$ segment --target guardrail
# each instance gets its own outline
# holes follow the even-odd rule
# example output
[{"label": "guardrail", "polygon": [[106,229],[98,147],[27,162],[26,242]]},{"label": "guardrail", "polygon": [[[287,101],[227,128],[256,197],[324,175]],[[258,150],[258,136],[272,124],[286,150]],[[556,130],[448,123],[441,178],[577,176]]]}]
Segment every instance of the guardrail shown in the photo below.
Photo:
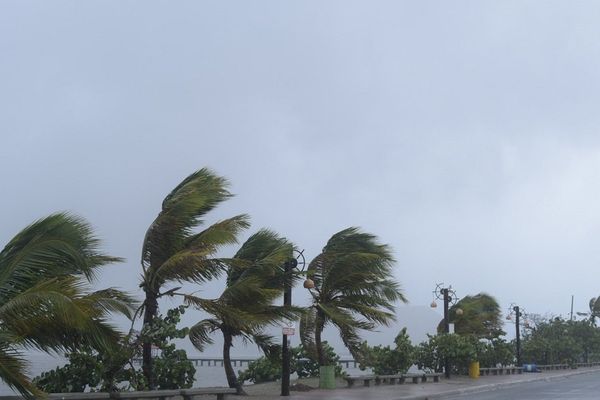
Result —
[{"label": "guardrail", "polygon": [[[218,357],[190,357],[187,359],[194,363],[194,366],[223,367],[223,359]],[[232,358],[231,360],[233,367],[241,367],[245,365],[248,366],[250,362],[257,360],[257,357],[241,357],[237,358]],[[350,368],[350,364],[354,368],[358,368],[358,362],[353,359],[339,359],[338,364],[346,368]],[[137,358],[133,360],[135,365],[142,365],[142,358]]]}]

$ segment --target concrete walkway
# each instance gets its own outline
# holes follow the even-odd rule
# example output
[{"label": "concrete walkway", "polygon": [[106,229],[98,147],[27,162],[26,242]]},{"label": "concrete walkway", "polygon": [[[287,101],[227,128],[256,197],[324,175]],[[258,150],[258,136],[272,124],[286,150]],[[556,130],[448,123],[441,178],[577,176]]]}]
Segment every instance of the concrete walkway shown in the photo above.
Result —
[{"label": "concrete walkway", "polygon": [[[340,388],[333,390],[323,390],[317,389],[306,392],[291,392],[290,400],[415,400],[437,399],[460,394],[481,392],[499,389],[528,382],[559,379],[564,379],[574,375],[594,373],[600,374],[600,368],[581,368],[576,370],[558,371],[548,371],[540,373],[526,373],[519,375],[485,376],[478,379],[471,379],[467,377],[453,377],[448,380],[443,379],[438,383],[431,383],[417,384],[407,383],[400,385],[392,385],[384,384],[377,386],[349,388]],[[263,393],[255,395],[250,394],[251,398],[266,400],[283,399],[277,395]]]}]

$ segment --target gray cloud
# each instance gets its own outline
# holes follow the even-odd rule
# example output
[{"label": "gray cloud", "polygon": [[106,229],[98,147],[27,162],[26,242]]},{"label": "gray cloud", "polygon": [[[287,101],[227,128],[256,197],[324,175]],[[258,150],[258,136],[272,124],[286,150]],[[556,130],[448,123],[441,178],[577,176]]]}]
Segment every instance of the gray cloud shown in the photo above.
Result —
[{"label": "gray cloud", "polygon": [[[451,283],[463,295],[486,291],[498,297],[504,307],[514,300],[532,312],[567,313],[572,293],[579,311],[599,290],[593,278],[600,261],[597,250],[600,210],[597,204],[600,155],[597,106],[599,98],[599,6],[592,2],[359,2],[205,2],[144,2],[4,2],[0,14],[0,123],[2,134],[0,161],[3,186],[1,239],[3,243],[31,220],[57,210],[71,210],[86,217],[96,226],[110,252],[128,258],[127,264],[110,268],[100,282],[136,290],[142,237],[167,192],[191,171],[207,165],[229,178],[237,197],[211,215],[214,220],[236,213],[250,212],[255,227],[268,226],[284,234],[314,256],[332,233],[351,225],[360,225],[394,247],[398,262],[397,275],[413,305],[429,304],[435,282]],[[209,295],[218,293],[218,283],[203,288]]]}]

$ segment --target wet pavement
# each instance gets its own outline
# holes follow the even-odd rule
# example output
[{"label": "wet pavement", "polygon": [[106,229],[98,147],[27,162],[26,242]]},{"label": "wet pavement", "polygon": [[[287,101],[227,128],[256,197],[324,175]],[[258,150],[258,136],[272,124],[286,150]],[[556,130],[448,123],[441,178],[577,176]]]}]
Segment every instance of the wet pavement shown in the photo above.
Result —
[{"label": "wet pavement", "polygon": [[[526,373],[519,375],[485,376],[474,380],[467,377],[453,377],[447,380],[443,379],[438,383],[424,383],[416,384],[408,383],[392,385],[384,384],[368,387],[340,388],[333,390],[325,390],[317,389],[302,393],[296,392],[291,392],[290,400],[391,400],[410,400],[442,398],[447,399],[484,399],[479,395],[472,395],[476,393],[501,390],[505,393],[496,392],[496,397],[485,397],[491,399],[515,398],[524,399],[521,395],[510,395],[505,390],[518,387],[527,388],[532,385],[531,394],[543,388],[547,388],[556,393],[567,386],[559,381],[577,379],[591,383],[585,387],[591,387],[593,382],[599,382],[595,387],[595,399],[599,398],[600,376],[600,368],[581,368],[576,370],[560,371],[548,371],[540,373]],[[279,395],[269,395],[249,396],[253,398],[267,400],[282,399]],[[592,397],[572,397],[576,399],[587,399]],[[546,397],[550,399],[567,398],[569,397]],[[541,399],[545,397],[530,397],[534,399]],[[573,388],[579,387],[575,383]],[[517,389],[514,393],[521,393]]]}]

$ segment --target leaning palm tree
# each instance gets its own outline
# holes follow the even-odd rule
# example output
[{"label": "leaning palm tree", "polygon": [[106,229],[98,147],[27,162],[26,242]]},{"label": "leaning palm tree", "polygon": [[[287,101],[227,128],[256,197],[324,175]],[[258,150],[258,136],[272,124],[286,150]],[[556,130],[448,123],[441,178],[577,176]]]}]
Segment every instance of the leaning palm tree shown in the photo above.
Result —
[{"label": "leaning palm tree", "polygon": [[336,327],[344,344],[356,359],[361,359],[359,330],[373,330],[380,324],[387,325],[394,320],[394,301],[407,301],[393,277],[392,267],[394,262],[390,247],[380,244],[375,236],[362,232],[357,228],[347,228],[332,236],[320,254],[313,259],[307,269],[308,276],[314,283],[312,304],[302,316],[300,324],[300,336],[304,345],[316,358],[321,366],[326,363],[321,336],[325,327],[330,324]]},{"label": "leaning palm tree", "polygon": [[600,315],[600,297],[595,297],[590,299],[589,304],[589,310],[590,310],[588,314],[590,318],[589,319],[592,325],[596,326],[596,320]]},{"label": "leaning palm tree", "polygon": [[105,320],[110,312],[119,312],[131,317],[131,298],[119,291],[111,288],[94,292],[90,292],[88,283],[92,282],[100,267],[122,260],[99,252],[99,241],[95,238],[89,225],[82,219],[66,214],[55,214],[39,220],[18,233],[0,252],[0,378],[10,387],[30,399],[40,394],[26,374],[27,363],[21,350],[31,348],[47,351],[75,350],[81,346],[91,346],[97,349],[108,349],[120,339],[120,334]]},{"label": "leaning palm tree", "polygon": [[[145,294],[145,300],[142,305],[144,325],[151,326],[158,313],[158,300],[164,296],[174,295],[179,288],[167,286],[176,282],[189,282],[202,283],[217,277],[225,270],[226,266],[223,260],[213,256],[221,246],[237,243],[237,233],[248,226],[248,219],[246,215],[239,215],[214,224],[198,233],[193,230],[203,223],[202,218],[219,204],[232,196],[227,189],[228,183],[224,178],[216,175],[208,169],[202,169],[185,178],[163,201],[161,211],[148,229],[144,240],[141,259],[143,272],[141,286]],[[155,387],[152,364],[152,344],[147,338],[143,344],[143,372],[151,389]]]},{"label": "leaning palm tree", "polygon": [[[503,322],[500,307],[496,299],[491,295],[485,293],[481,293],[471,296],[466,296],[449,308],[449,320],[453,322],[455,327],[455,333],[462,335],[473,335],[480,339],[486,339],[490,340],[495,339],[506,334],[502,329]],[[440,320],[437,329],[438,333],[442,333],[444,328],[444,320]]]},{"label": "leaning palm tree", "polygon": [[232,259],[228,263],[226,287],[219,298],[212,300],[203,299],[192,295],[186,296],[186,302],[211,315],[190,328],[190,338],[195,347],[202,351],[205,345],[212,343],[211,333],[220,331],[224,338],[223,353],[224,366],[229,387],[235,388],[242,394],[241,386],[244,382],[238,382],[231,363],[230,352],[235,337],[240,337],[245,341],[255,342],[263,352],[267,352],[273,347],[273,338],[263,332],[267,325],[273,325],[285,319],[297,318],[299,309],[274,305],[274,301],[281,296],[286,282],[283,265],[292,258],[293,245],[269,230],[260,230],[246,241]]}]

